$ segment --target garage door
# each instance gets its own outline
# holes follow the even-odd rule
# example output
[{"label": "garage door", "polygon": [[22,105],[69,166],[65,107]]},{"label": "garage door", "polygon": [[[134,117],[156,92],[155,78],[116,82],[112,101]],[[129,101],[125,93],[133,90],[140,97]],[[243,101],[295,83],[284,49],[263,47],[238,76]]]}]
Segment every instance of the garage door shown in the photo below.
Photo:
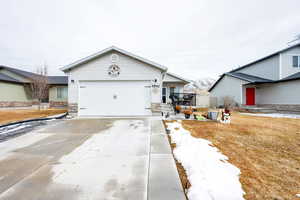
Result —
[{"label": "garage door", "polygon": [[150,89],[148,86],[151,84],[147,81],[100,81],[96,82],[80,82],[79,101],[79,116],[127,116],[150,115],[151,113],[150,109],[151,102]]}]

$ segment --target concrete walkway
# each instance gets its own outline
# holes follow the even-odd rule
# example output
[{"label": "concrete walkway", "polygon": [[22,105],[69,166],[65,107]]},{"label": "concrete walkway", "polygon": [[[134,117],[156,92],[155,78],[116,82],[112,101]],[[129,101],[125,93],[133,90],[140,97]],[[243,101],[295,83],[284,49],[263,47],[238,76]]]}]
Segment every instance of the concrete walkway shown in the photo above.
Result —
[{"label": "concrete walkway", "polygon": [[57,200],[64,199],[71,200],[75,199],[90,200],[98,199],[103,200],[140,200],[144,199],[153,200],[164,199],[181,200],[185,199],[175,165],[161,120],[146,119],[77,119],[58,122],[38,130],[0,144],[0,200],[41,200]]}]

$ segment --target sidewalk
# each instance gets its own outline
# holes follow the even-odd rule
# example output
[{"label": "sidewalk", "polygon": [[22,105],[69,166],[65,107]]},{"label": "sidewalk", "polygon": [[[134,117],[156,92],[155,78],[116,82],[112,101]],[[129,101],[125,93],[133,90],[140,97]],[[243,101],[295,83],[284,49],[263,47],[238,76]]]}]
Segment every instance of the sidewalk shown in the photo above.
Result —
[{"label": "sidewalk", "polygon": [[149,171],[148,194],[148,200],[165,200],[169,199],[176,200],[186,200],[176,166],[171,150],[168,140],[167,136],[162,120],[157,120],[153,119],[151,122],[151,138],[150,161]]}]

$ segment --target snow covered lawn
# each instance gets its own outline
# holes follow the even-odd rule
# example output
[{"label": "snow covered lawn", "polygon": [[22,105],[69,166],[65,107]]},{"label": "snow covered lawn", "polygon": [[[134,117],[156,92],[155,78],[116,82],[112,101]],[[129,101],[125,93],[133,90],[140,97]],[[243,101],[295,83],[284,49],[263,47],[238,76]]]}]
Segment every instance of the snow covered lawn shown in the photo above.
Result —
[{"label": "snow covered lawn", "polygon": [[243,115],[257,116],[264,117],[282,118],[289,118],[300,119],[300,114],[291,114],[275,113],[240,113]]},{"label": "snow covered lawn", "polygon": [[300,193],[300,153],[299,149],[300,141],[300,119],[289,118],[265,117],[250,115],[245,115],[240,113],[232,112],[231,124],[224,124],[213,122],[203,122],[188,120],[182,120],[182,127],[191,132],[193,137],[208,140],[224,154],[228,157],[230,162],[241,170],[240,180],[245,192],[244,198],[248,200],[273,199],[298,199],[295,195]]},{"label": "snow covered lawn", "polygon": [[215,147],[213,147],[210,141],[204,139],[192,137],[189,131],[184,129],[180,121],[166,123],[167,128],[170,132],[171,140],[172,143],[176,143],[176,147],[173,152],[175,157],[182,165],[186,171],[191,186],[188,190],[187,197],[191,200],[238,200],[243,199],[244,192],[239,181],[240,170],[236,167],[228,162],[227,163],[228,158],[224,155]]}]

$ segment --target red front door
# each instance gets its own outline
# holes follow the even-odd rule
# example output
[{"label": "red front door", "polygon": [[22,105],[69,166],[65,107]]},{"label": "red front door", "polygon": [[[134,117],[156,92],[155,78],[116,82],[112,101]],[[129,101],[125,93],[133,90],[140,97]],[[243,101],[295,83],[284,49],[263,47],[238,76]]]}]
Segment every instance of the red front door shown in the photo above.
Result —
[{"label": "red front door", "polygon": [[255,88],[246,88],[246,105],[255,105]]}]

